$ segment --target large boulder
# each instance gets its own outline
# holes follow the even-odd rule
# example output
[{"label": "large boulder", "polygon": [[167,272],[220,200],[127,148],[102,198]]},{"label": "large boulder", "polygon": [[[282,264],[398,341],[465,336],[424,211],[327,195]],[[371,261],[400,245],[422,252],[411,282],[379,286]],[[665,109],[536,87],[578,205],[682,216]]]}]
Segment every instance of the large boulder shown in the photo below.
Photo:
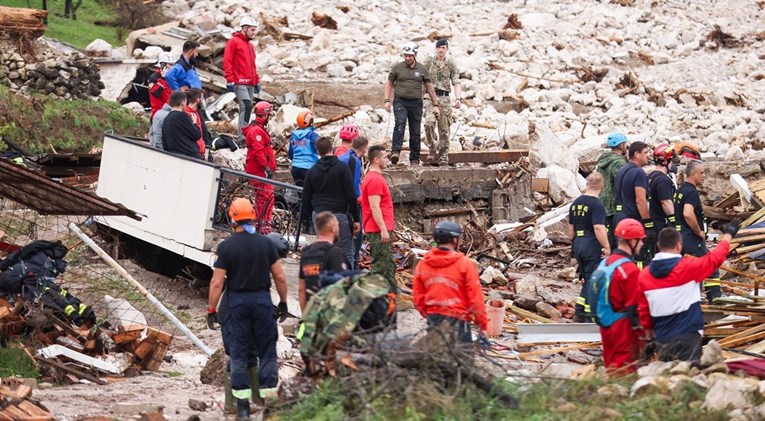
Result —
[{"label": "large boulder", "polygon": [[[551,199],[557,203],[565,203],[573,200],[581,195],[580,185],[585,183],[582,176],[567,169],[556,165],[552,165],[538,170],[535,176],[539,178],[545,178],[549,179],[549,192]],[[582,181],[577,179],[582,177]]]},{"label": "large boulder", "polygon": [[85,48],[85,52],[88,56],[95,57],[110,57],[113,49],[112,45],[101,39],[97,39],[92,42]]}]

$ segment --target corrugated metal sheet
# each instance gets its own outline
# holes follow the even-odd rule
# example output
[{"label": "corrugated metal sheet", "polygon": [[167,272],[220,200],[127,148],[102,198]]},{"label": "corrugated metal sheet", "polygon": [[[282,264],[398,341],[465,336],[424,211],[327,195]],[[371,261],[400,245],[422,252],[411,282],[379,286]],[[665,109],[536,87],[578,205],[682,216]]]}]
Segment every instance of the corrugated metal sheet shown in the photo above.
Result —
[{"label": "corrugated metal sheet", "polygon": [[135,212],[121,205],[95,195],[53,180],[44,175],[37,173],[6,159],[0,159],[0,196],[26,206],[44,215],[82,215],[86,216],[101,215],[126,216],[138,220],[142,219]]}]

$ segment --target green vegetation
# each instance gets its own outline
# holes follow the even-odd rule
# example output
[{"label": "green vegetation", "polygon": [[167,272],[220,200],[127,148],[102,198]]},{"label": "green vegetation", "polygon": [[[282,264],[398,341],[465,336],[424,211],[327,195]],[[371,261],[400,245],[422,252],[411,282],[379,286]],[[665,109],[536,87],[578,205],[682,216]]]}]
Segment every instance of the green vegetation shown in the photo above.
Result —
[{"label": "green vegetation", "polygon": [[[95,39],[102,39],[114,46],[120,46],[125,44],[124,37],[120,35],[123,31],[111,24],[117,16],[112,8],[112,2],[92,0],[83,0],[81,5],[77,11],[77,21],[64,17],[64,0],[48,1],[48,27],[44,35],[73,45],[82,49]],[[7,7],[34,8],[42,9],[42,0],[2,0],[0,4]]]},{"label": "green vegetation", "polygon": [[4,347],[0,345],[0,378],[11,377],[37,378],[39,374],[33,362],[27,352],[22,349],[21,344],[17,342],[13,342]]},{"label": "green vegetation", "polygon": [[706,392],[689,381],[671,394],[650,394],[642,397],[610,396],[598,393],[598,389],[608,384],[620,385],[628,391],[635,378],[624,379],[556,380],[548,379],[541,382],[521,385],[501,381],[500,387],[520,401],[520,409],[514,410],[493,399],[466,382],[458,389],[425,379],[408,377],[406,382],[371,381],[363,388],[342,378],[327,379],[319,383],[310,395],[277,412],[278,419],[324,420],[349,419],[382,420],[395,419],[418,420],[458,420],[493,419],[535,421],[560,420],[593,421],[606,419],[679,421],[691,419],[709,421],[728,419],[726,411],[708,411],[700,408]]},{"label": "green vegetation", "polygon": [[4,139],[31,155],[54,152],[61,153],[88,152],[102,144],[104,132],[110,130],[121,135],[145,136],[148,131],[148,118],[137,116],[117,103],[104,100],[63,100],[41,95],[37,95],[27,98],[11,93],[7,88],[0,86],[0,152],[8,149]]}]

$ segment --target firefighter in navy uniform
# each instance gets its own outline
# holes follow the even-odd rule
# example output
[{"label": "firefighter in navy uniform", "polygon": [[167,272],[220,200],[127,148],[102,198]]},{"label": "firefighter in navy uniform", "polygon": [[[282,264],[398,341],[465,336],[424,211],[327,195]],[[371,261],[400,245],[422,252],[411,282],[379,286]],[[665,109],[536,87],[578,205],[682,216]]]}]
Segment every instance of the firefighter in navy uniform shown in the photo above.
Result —
[{"label": "firefighter in navy uniform", "polygon": [[[704,183],[705,175],[703,164],[699,161],[692,161],[685,167],[685,181],[676,192],[674,197],[675,211],[679,230],[682,238],[682,254],[700,257],[705,256],[708,252],[705,242],[707,228],[698,189]],[[722,296],[719,270],[715,270],[702,284],[708,301],[711,302]]]},{"label": "firefighter in navy uniform", "polygon": [[646,237],[644,241],[644,247],[638,259],[638,266],[642,268],[643,264],[651,261],[644,251],[653,249],[656,241],[656,235],[654,231],[653,221],[650,217],[648,205],[648,178],[642,167],[646,165],[651,151],[648,145],[643,142],[637,141],[630,144],[628,151],[629,162],[618,171],[615,177],[614,188],[614,194],[617,212],[613,221],[613,226],[617,226],[620,221],[628,218],[637,220],[642,222],[646,231]]},{"label": "firefighter in navy uniform", "polygon": [[569,213],[569,236],[572,240],[572,250],[577,262],[579,275],[583,282],[582,289],[576,303],[574,322],[586,322],[591,310],[586,298],[589,287],[588,282],[603,256],[607,256],[611,253],[606,228],[606,211],[604,206],[598,198],[604,186],[604,178],[599,172],[593,172],[587,178],[587,186],[585,192],[572,203]]},{"label": "firefighter in navy uniform", "polygon": [[[669,173],[674,173],[676,168],[672,162],[676,155],[674,149],[667,144],[660,144],[654,148],[653,152],[655,168],[648,176],[649,194],[649,212],[654,225],[654,231],[657,239],[660,231],[666,227],[675,227],[676,221],[674,203],[675,185],[673,180],[669,177]],[[652,258],[656,251],[655,244],[649,245],[648,256]]]},{"label": "firefighter in navy uniform", "polygon": [[[237,420],[249,420],[251,394],[250,371],[257,370],[261,399],[275,391],[278,381],[278,369],[276,351],[277,332],[276,318],[285,318],[288,313],[287,304],[287,281],[281,265],[279,251],[272,240],[256,232],[255,225],[257,217],[253,206],[247,198],[237,198],[230,204],[229,215],[235,233],[217,246],[217,256],[209,289],[208,326],[212,328],[217,321],[217,306],[224,294],[221,323],[224,328],[224,347],[228,350],[230,357],[231,385],[237,408]],[[270,275],[273,276],[280,301],[275,314],[270,292]]]}]

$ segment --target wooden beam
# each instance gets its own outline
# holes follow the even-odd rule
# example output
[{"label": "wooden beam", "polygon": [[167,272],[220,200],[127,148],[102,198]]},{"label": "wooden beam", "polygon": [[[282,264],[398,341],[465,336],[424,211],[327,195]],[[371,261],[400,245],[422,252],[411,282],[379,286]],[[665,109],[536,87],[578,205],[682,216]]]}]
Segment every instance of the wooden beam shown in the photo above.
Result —
[{"label": "wooden beam", "polygon": [[742,223],[742,227],[747,227],[757,222],[764,217],[765,217],[765,207],[764,207],[760,209],[755,213],[748,218]]},{"label": "wooden beam", "polygon": [[[520,158],[528,156],[529,150],[477,150],[475,151],[465,151],[449,153],[449,164],[466,163],[482,163],[489,164],[509,162],[517,162]],[[423,162],[428,158],[428,152],[422,151],[420,157]]]},{"label": "wooden beam", "polygon": [[0,31],[11,34],[24,35],[35,37],[39,37],[43,35],[46,28],[43,22],[47,17],[49,11],[23,8],[16,8],[0,6]]},{"label": "wooden beam", "polygon": [[513,305],[508,305],[506,310],[518,316],[528,319],[537,321],[543,323],[554,323],[553,320],[545,318],[536,314]]},{"label": "wooden beam", "polygon": [[592,342],[588,343],[584,343],[573,345],[532,351],[519,353],[518,356],[519,358],[524,359],[531,357],[538,356],[555,354],[559,353],[588,348],[593,348],[602,346],[600,342]]}]

